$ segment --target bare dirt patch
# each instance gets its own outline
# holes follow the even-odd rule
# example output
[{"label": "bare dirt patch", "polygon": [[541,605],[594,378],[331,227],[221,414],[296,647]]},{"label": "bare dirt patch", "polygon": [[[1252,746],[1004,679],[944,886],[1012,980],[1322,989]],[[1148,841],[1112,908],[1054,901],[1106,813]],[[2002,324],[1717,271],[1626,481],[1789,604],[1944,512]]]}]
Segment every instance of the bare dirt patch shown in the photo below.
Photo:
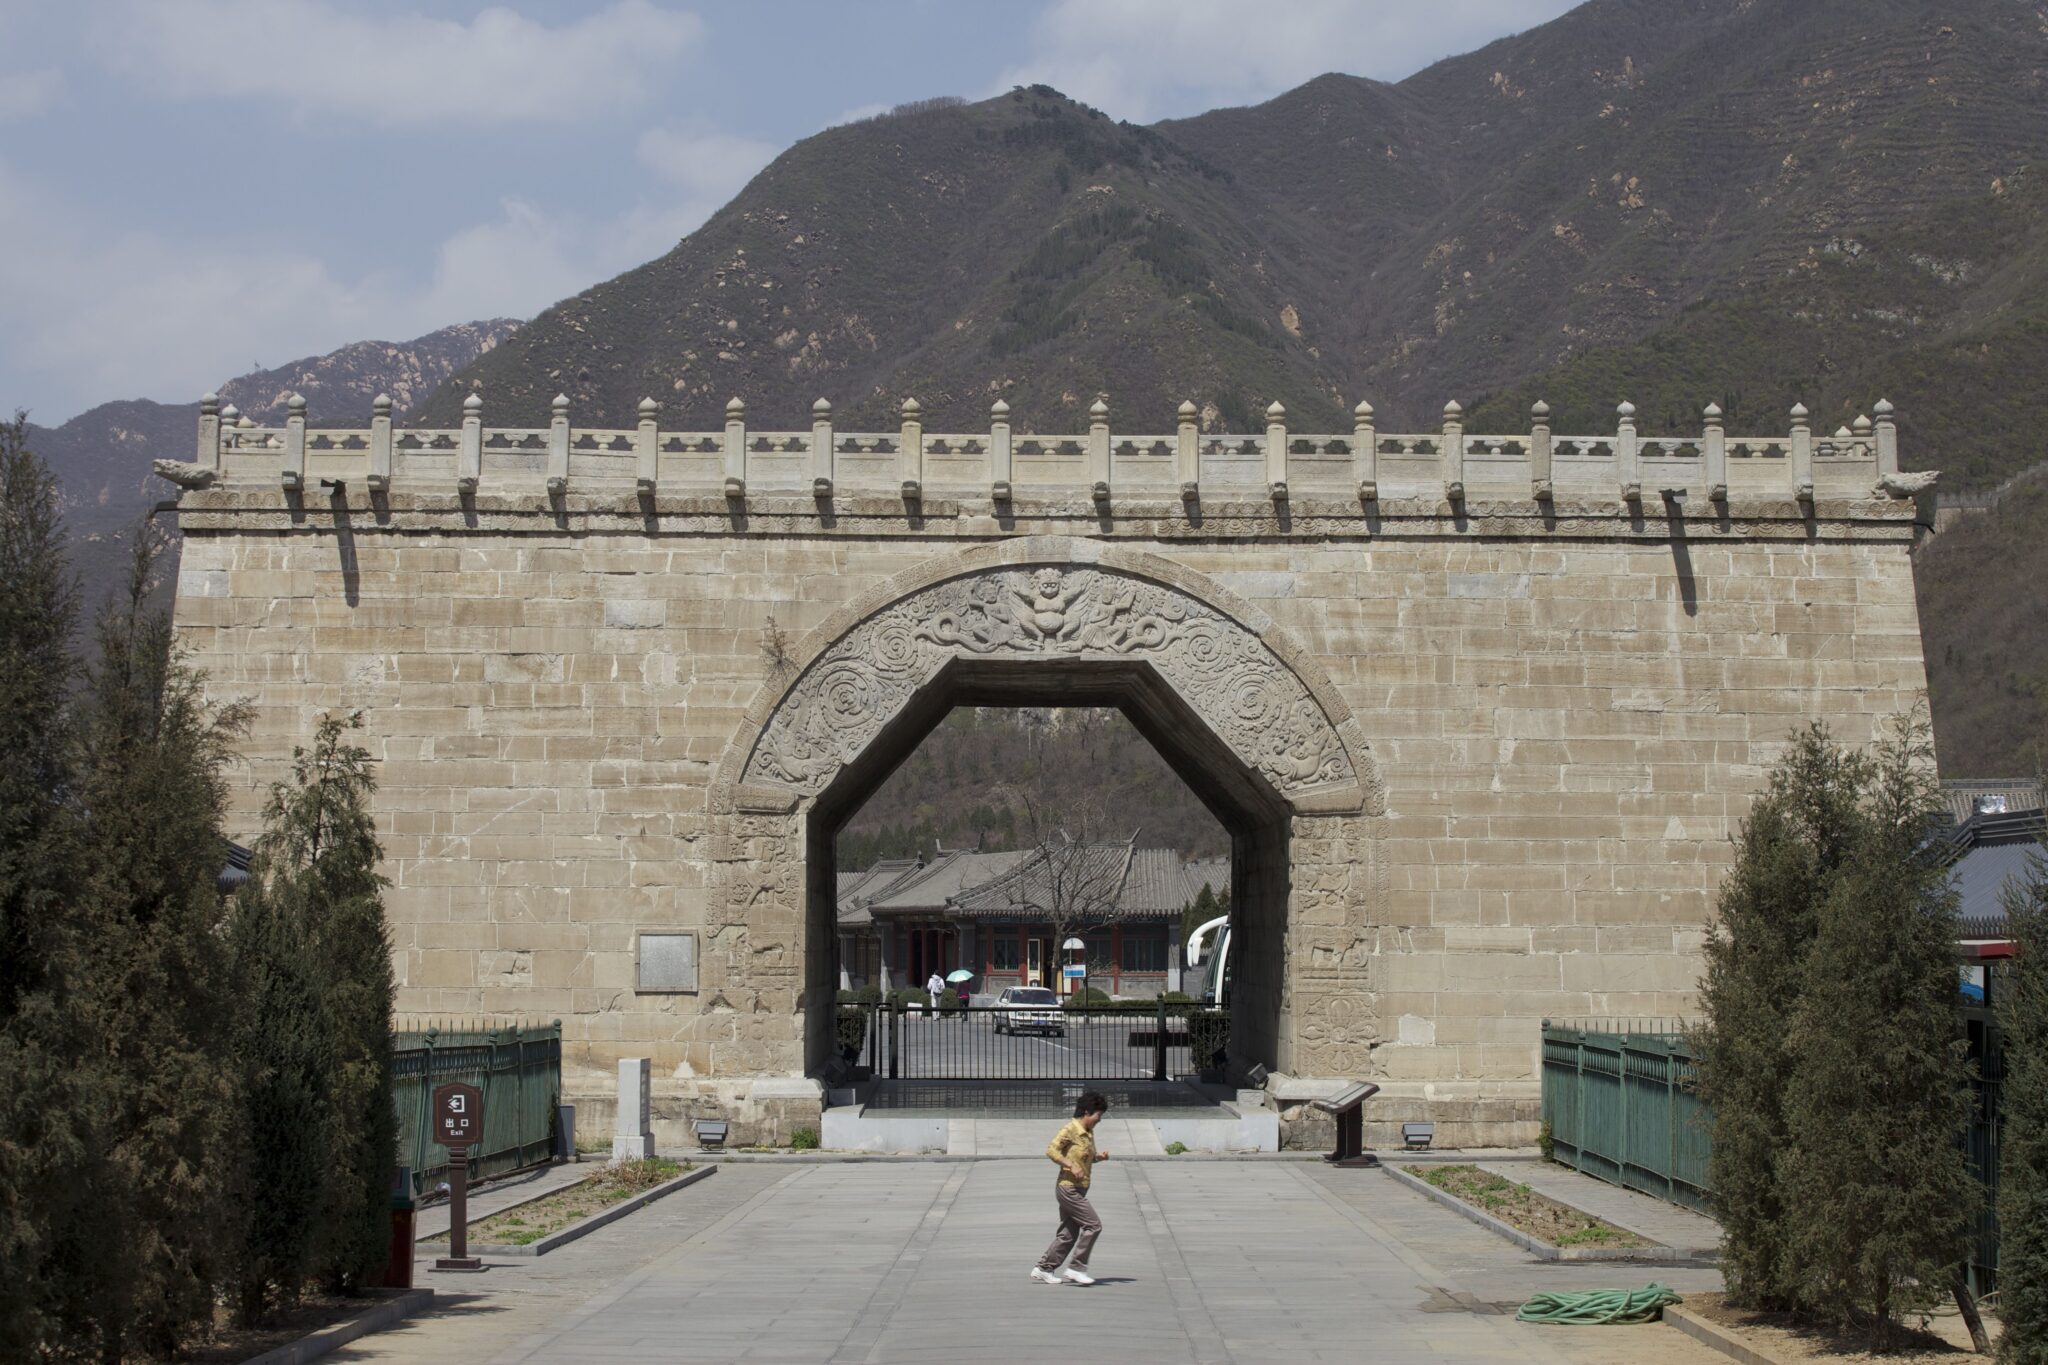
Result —
[{"label": "bare dirt patch", "polygon": [[[470,1223],[468,1237],[470,1246],[525,1246],[668,1181],[692,1168],[689,1163],[659,1157],[646,1160],[623,1162],[555,1193]],[[447,1241],[446,1232],[427,1240],[438,1242]]]},{"label": "bare dirt patch", "polygon": [[1537,1193],[1525,1186],[1466,1163],[1440,1166],[1410,1165],[1407,1172],[1533,1237],[1556,1247],[1630,1248],[1650,1245],[1645,1239],[1581,1211]]},{"label": "bare dirt patch", "polygon": [[308,1293],[293,1305],[276,1310],[264,1323],[254,1326],[235,1326],[225,1306],[217,1310],[213,1329],[207,1341],[189,1346],[175,1358],[183,1365],[234,1365],[298,1340],[310,1334],[346,1321],[377,1306],[380,1300],[371,1297],[351,1298],[336,1294]]},{"label": "bare dirt patch", "polygon": [[[1817,1323],[1793,1314],[1757,1312],[1730,1306],[1722,1293],[1687,1293],[1682,1307],[1743,1339],[1754,1351],[1787,1362],[1820,1361],[1850,1365],[1860,1362],[1881,1362],[1885,1365],[1966,1365],[1993,1359],[1970,1348],[1967,1329],[1953,1311],[1931,1318],[1925,1331],[1917,1329],[1918,1317],[1911,1319],[1900,1348],[1883,1354],[1871,1352],[1861,1334],[1843,1332],[1829,1324]],[[1995,1346],[1998,1333],[1995,1324],[1986,1322]]]}]

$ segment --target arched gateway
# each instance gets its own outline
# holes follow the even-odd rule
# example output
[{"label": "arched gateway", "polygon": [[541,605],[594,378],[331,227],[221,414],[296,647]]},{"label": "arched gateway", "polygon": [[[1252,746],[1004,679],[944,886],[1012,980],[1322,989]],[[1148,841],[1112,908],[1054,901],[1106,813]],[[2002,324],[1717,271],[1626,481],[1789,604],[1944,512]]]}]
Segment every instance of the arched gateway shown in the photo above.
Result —
[{"label": "arched gateway", "polygon": [[196,459],[158,464],[181,491],[177,633],[214,693],[256,704],[230,833],[253,836],[266,792],[323,711],[360,708],[374,753],[400,1011],[410,1016],[562,1019],[567,1094],[601,1133],[621,1057],[652,1058],[661,1140],[687,1142],[690,1117],[728,1117],[740,1142],[817,1126],[831,987],[832,833],[949,707],[962,703],[1119,706],[1233,833],[1232,1052],[1298,1096],[1342,1076],[1380,1082],[1371,1122],[1432,1118],[1445,1145],[1534,1139],[1543,1018],[1682,1016],[1694,1008],[1701,942],[1739,820],[1790,733],[1814,717],[1859,743],[1925,688],[1909,554],[1926,477],[1901,473],[1890,409],[1828,434],[1728,435],[1714,407],[1695,434],[1640,438],[1625,404],[1613,432],[1554,438],[1541,406],[1527,432],[1469,434],[1454,404],[1436,432],[1382,433],[1364,404],[1344,433],[1291,433],[1276,405],[1261,433],[1202,433],[1192,404],[1166,434],[1114,435],[1101,403],[1076,435],[1015,434],[1000,402],[982,432],[930,433],[910,403],[899,431],[839,432],[821,405],[803,430],[752,432],[738,403],[717,430],[669,430],[651,401],[632,428],[572,428],[565,397],[543,427],[488,427],[474,395],[459,429],[310,429],[302,402],[274,429],[203,402]]},{"label": "arched gateway", "polygon": [[833,970],[833,840],[841,823],[954,705],[966,704],[1114,705],[1122,708],[1232,832],[1238,925],[1233,1063],[1337,1076],[1368,1068],[1375,1016],[1369,975],[1376,894],[1373,817],[1383,814],[1383,794],[1350,712],[1320,669],[1257,608],[1172,560],[1078,539],[1036,536],[940,557],[876,587],[814,631],[765,685],[727,751],[712,798],[714,847],[724,823],[735,833],[719,866],[730,923],[760,925],[764,912],[802,923],[801,952],[775,964],[803,994],[808,1065],[816,1070],[826,1055]]}]

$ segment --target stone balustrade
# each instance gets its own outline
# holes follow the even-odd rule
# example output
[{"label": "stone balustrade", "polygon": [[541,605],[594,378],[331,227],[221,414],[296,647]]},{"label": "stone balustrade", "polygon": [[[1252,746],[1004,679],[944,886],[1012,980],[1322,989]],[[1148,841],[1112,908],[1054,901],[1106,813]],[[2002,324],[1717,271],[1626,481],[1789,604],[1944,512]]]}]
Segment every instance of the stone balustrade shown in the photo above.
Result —
[{"label": "stone balustrade", "polygon": [[1545,403],[1533,404],[1529,431],[1507,435],[1468,433],[1459,403],[1446,403],[1440,430],[1418,433],[1379,432],[1370,403],[1358,403],[1350,432],[1291,432],[1282,404],[1270,404],[1263,433],[1204,434],[1193,402],[1181,403],[1173,432],[1117,435],[1104,400],[1092,404],[1085,433],[1018,433],[1006,402],[993,402],[986,432],[927,432],[917,400],[904,400],[898,430],[839,432],[828,400],[817,399],[808,431],[752,431],[742,399],[729,401],[719,430],[664,430],[660,403],[643,399],[632,428],[575,428],[567,397],[556,397],[546,427],[486,427],[483,399],[470,395],[460,428],[406,429],[393,426],[390,398],[377,397],[368,428],[310,428],[304,398],[293,395],[283,427],[258,426],[210,394],[202,402],[195,462],[157,461],[160,472],[183,487],[280,485],[289,493],[316,483],[365,486],[374,494],[400,489],[515,492],[718,496],[740,504],[756,496],[901,498],[908,507],[932,499],[1030,503],[1086,498],[1105,510],[1121,500],[1381,502],[1611,501],[1623,506],[1685,498],[1698,504],[1910,496],[1930,486],[1932,474],[1900,474],[1894,411],[1887,401],[1830,436],[1812,433],[1804,406],[1794,405],[1784,435],[1728,436],[1719,406],[1707,404],[1697,434],[1641,436],[1632,403],[1620,403],[1612,433],[1555,435]]}]

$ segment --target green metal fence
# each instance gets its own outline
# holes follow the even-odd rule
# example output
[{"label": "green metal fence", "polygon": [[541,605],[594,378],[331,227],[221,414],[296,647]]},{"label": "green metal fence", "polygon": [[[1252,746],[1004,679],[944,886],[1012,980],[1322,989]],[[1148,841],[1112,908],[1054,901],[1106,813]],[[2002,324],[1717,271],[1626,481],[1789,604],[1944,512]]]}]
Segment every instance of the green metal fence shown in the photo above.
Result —
[{"label": "green metal fence", "polygon": [[394,1102],[400,1126],[399,1161],[412,1167],[415,1194],[444,1178],[449,1169],[448,1149],[431,1140],[430,1106],[433,1090],[441,1084],[459,1080],[483,1090],[484,1139],[469,1151],[470,1178],[490,1177],[544,1162],[551,1156],[561,1083],[561,1028],[559,1020],[547,1024],[398,1031],[394,1036]]},{"label": "green metal fence", "polygon": [[[1708,1175],[1712,1114],[1693,1090],[1694,1059],[1676,1026],[1660,1029],[1648,1021],[1543,1023],[1542,1118],[1550,1125],[1554,1159],[1599,1178],[1711,1213]],[[1998,1250],[1995,1207],[1998,1179],[2002,1052],[1998,1031],[1989,1009],[1965,1009],[1976,1101],[1970,1123],[1961,1140],[1985,1197],[1972,1222],[1966,1276],[1976,1294],[1990,1293],[1996,1287]]]},{"label": "green metal fence", "polygon": [[1710,1119],[1691,1086],[1695,1064],[1681,1034],[1634,1030],[1629,1024],[1582,1025],[1545,1022],[1543,1029],[1542,1116],[1549,1125],[1555,1159],[1599,1178],[1705,1212],[1709,1205],[1707,1166]]}]

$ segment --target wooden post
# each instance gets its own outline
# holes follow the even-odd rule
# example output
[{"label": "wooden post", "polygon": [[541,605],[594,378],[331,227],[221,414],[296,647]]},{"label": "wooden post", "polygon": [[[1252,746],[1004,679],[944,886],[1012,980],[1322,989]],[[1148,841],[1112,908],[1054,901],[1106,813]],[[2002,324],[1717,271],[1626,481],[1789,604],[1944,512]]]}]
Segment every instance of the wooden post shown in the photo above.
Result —
[{"label": "wooden post", "polygon": [[454,1081],[435,1088],[433,1096],[434,1138],[450,1152],[450,1255],[436,1260],[435,1269],[446,1271],[479,1271],[483,1267],[480,1259],[467,1254],[467,1169],[470,1147],[483,1136],[483,1110],[482,1091],[474,1085]]}]

